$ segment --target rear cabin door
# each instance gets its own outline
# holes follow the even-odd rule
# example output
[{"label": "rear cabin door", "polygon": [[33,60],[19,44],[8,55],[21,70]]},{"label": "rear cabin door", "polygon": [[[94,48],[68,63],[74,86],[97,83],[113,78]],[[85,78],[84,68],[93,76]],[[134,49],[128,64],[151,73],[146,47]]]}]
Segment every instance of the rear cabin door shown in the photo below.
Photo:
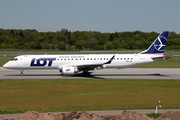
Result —
[{"label": "rear cabin door", "polygon": [[135,57],[136,64],[140,63],[139,62],[140,55],[138,54],[136,54]]}]

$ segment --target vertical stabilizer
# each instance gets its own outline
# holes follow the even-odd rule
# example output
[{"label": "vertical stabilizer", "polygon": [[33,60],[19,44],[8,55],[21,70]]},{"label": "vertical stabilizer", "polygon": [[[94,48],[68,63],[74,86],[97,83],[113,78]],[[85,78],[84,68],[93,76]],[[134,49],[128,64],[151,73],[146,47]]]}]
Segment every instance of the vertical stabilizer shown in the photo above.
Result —
[{"label": "vertical stabilizer", "polygon": [[167,39],[169,32],[167,31],[165,31],[161,33],[151,45],[148,49],[139,53],[140,54],[162,54],[163,56],[165,48],[167,40]]}]

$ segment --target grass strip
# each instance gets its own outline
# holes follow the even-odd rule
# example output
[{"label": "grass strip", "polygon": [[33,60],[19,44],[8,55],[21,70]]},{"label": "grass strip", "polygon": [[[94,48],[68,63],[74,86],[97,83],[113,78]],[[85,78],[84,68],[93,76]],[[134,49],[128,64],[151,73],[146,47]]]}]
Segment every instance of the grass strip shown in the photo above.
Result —
[{"label": "grass strip", "polygon": [[1,67],[7,62],[14,58],[14,56],[5,56],[7,57],[0,56],[0,67]]},{"label": "grass strip", "polygon": [[78,80],[70,79],[60,79],[58,80],[0,80],[0,113],[21,113],[30,110],[35,110],[41,112],[76,111],[102,110],[107,110],[142,109],[154,109],[158,105],[159,99],[162,105],[162,109],[180,109],[180,102],[179,104],[180,96],[180,80],[138,80],[100,79],[76,79]]},{"label": "grass strip", "polygon": [[145,114],[149,117],[152,118],[157,118],[163,114],[159,113],[156,113],[158,114],[153,113],[149,113],[151,114]]}]

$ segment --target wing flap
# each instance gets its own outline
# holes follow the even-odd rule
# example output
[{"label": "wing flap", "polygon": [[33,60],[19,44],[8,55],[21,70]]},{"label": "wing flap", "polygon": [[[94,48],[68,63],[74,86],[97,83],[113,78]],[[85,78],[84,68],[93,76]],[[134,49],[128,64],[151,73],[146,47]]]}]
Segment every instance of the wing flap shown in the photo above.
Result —
[{"label": "wing flap", "polygon": [[101,63],[99,64],[81,64],[77,65],[77,67],[83,69],[84,68],[89,69],[93,69],[99,67],[103,67],[103,64]]}]

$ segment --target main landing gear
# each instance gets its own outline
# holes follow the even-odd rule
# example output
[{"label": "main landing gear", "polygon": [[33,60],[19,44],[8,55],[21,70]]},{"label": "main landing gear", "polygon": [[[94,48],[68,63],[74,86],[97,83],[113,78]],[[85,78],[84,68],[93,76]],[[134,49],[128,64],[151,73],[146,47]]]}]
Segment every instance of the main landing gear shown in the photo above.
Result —
[{"label": "main landing gear", "polygon": [[83,76],[89,77],[90,75],[91,74],[87,71],[83,71]]},{"label": "main landing gear", "polygon": [[20,75],[20,76],[24,76],[23,71],[24,70],[18,70],[21,72]]}]

